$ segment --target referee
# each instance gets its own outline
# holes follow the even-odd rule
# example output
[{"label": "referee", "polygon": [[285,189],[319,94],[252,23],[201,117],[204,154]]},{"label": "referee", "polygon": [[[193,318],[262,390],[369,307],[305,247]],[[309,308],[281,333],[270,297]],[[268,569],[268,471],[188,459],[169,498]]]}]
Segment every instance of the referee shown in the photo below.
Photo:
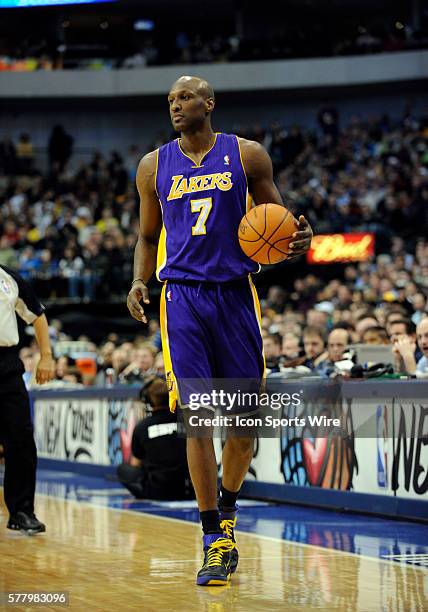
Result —
[{"label": "referee", "polygon": [[29,397],[22,377],[24,367],[18,355],[19,334],[18,329],[17,314],[28,324],[33,324],[40,353],[40,359],[36,368],[36,382],[42,384],[51,380],[54,376],[55,367],[50,344],[47,321],[42,304],[38,300],[29,284],[15,271],[0,264],[0,441],[4,447],[5,468],[4,477],[4,499],[10,515],[7,527],[14,530],[22,530],[31,534],[45,531],[45,525],[38,520],[34,513],[34,503],[37,457],[30,412]]}]

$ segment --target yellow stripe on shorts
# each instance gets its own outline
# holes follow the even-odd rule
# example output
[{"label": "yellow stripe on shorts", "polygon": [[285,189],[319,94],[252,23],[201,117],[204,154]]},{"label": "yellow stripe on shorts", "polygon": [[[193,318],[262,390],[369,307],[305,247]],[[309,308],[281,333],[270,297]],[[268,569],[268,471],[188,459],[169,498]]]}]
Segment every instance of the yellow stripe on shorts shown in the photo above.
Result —
[{"label": "yellow stripe on shorts", "polygon": [[160,272],[162,271],[165,266],[167,262],[166,241],[166,231],[165,226],[162,226],[158,244],[157,259],[157,263],[156,276],[159,281],[162,282],[159,276]]},{"label": "yellow stripe on shorts", "polygon": [[263,374],[263,379],[266,378],[266,362],[264,349],[263,345],[262,330],[262,319],[261,308],[256,288],[252,280],[251,275],[248,276],[253,299],[255,312],[256,316],[259,326],[260,333],[262,341],[262,349],[264,369]]},{"label": "yellow stripe on shorts", "polygon": [[179,395],[177,383],[173,370],[170,349],[167,325],[166,297],[167,293],[167,282],[165,282],[162,289],[160,301],[160,323],[162,346],[163,355],[165,367],[165,372],[169,395],[169,407],[171,412],[175,412],[176,407],[179,400]]}]

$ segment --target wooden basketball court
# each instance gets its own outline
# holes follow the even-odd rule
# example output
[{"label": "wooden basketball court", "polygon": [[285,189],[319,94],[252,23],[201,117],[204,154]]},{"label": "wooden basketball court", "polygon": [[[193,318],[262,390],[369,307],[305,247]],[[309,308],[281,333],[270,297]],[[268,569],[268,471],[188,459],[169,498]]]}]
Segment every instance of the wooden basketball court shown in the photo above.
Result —
[{"label": "wooden basketball court", "polygon": [[[0,591],[68,591],[70,603],[66,609],[99,611],[116,610],[137,610],[147,612],[160,610],[181,611],[196,610],[209,612],[279,610],[330,610],[372,612],[387,611],[422,611],[427,609],[428,573],[421,568],[310,545],[299,544],[248,533],[238,533],[240,561],[238,570],[227,587],[196,587],[195,576],[202,559],[200,526],[193,523],[125,510],[120,510],[74,501],[39,495],[37,499],[37,512],[47,525],[46,534],[31,537],[4,529],[8,514],[2,504],[0,518]],[[45,605],[43,610],[58,610],[63,608]]]}]

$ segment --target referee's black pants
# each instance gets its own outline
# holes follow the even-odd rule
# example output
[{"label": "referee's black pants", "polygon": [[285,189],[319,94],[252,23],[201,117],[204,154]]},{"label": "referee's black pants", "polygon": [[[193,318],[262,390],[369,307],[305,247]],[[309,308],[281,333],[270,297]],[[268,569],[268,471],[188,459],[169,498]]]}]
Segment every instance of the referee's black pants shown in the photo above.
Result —
[{"label": "referee's black pants", "polygon": [[4,448],[5,467],[4,478],[4,499],[10,515],[23,511],[30,514],[34,513],[34,502],[36,475],[37,456],[31,419],[29,397],[22,376],[24,370],[23,365],[16,352],[0,348],[0,441]]}]

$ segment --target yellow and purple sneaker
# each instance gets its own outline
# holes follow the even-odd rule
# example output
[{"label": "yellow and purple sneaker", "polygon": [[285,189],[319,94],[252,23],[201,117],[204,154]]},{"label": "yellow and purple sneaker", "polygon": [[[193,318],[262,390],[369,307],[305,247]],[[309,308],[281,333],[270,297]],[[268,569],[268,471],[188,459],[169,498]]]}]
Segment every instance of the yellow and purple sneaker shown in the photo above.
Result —
[{"label": "yellow and purple sneaker", "polygon": [[198,571],[196,584],[203,586],[219,586],[226,585],[230,579],[231,572],[230,559],[231,552],[234,546],[233,541],[222,533],[216,534],[203,535],[204,561],[202,568]]},{"label": "yellow and purple sneaker", "polygon": [[220,508],[220,526],[223,531],[228,538],[233,542],[233,547],[230,553],[230,561],[231,573],[235,573],[238,563],[239,559],[239,555],[236,546],[236,542],[234,534],[234,528],[236,527],[237,517],[237,513],[238,509],[236,506],[233,510],[229,511],[225,511]]}]

